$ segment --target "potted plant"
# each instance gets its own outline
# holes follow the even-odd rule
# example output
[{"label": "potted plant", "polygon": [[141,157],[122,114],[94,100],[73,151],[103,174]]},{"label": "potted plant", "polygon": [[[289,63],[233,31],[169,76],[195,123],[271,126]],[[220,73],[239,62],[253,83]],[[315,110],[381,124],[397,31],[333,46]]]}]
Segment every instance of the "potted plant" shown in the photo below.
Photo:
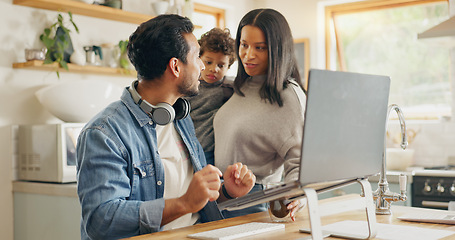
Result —
[{"label": "potted plant", "polygon": [[134,67],[130,61],[128,55],[127,48],[128,44],[128,40],[120,40],[118,44],[118,46],[120,50],[119,64],[121,69],[123,69],[122,73],[128,74],[132,73],[134,69]]},{"label": "potted plant", "polygon": [[[49,27],[44,29],[44,32],[40,35],[40,39],[43,43],[47,49],[46,56],[43,64],[51,64],[55,62],[58,63],[56,71],[58,78],[60,78],[58,68],[58,66],[68,70],[67,64],[71,55],[74,51],[72,45],[70,35],[70,29],[66,27],[64,21],[63,16],[59,13],[56,21]],[[72,25],[77,33],[79,33],[79,30],[77,26],[73,21],[71,12],[68,12],[69,17],[69,21]]]},{"label": "potted plant", "polygon": [[120,40],[118,44],[120,51],[120,55],[119,64],[121,68],[128,69],[130,65],[129,60],[127,54],[127,50],[128,40]]}]

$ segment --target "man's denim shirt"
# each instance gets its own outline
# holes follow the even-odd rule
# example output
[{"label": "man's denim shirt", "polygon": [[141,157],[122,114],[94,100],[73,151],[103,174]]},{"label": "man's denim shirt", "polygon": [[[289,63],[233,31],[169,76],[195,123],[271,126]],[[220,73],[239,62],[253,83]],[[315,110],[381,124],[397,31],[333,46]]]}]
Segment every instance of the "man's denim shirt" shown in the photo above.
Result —
[{"label": "man's denim shirt", "polygon": [[[79,199],[82,207],[81,234],[81,239],[116,239],[160,231],[161,220],[165,202],[163,198],[165,178],[163,166],[158,152],[155,123],[150,118],[133,100],[127,88],[125,88],[119,101],[114,102],[96,116],[83,128],[78,139],[77,150],[77,174]],[[184,119],[174,121],[176,128],[187,148],[195,171],[201,170],[206,164],[203,150],[195,135],[194,127],[190,116]],[[202,222],[223,219],[215,202],[210,202],[200,212]]]}]

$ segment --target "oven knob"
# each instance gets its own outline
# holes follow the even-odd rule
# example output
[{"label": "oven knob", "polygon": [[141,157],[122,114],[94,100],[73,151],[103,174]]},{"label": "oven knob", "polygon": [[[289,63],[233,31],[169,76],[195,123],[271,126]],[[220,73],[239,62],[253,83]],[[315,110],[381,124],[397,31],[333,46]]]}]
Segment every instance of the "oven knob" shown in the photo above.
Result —
[{"label": "oven knob", "polygon": [[446,190],[445,189],[442,185],[443,184],[439,183],[438,184],[436,188],[436,191],[440,193],[442,193]]},{"label": "oven knob", "polygon": [[455,183],[451,185],[450,190],[450,194],[454,196],[455,196]]},{"label": "oven knob", "polygon": [[425,183],[424,189],[423,189],[425,193],[430,193],[432,190],[431,186],[428,184],[428,181],[426,182]]}]

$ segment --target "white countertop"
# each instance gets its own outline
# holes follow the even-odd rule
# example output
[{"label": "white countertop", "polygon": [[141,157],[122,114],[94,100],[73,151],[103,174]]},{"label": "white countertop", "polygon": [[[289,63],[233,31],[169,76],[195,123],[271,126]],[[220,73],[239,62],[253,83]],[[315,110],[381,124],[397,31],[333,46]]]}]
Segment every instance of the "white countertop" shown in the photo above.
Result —
[{"label": "white countertop", "polygon": [[25,181],[13,181],[13,192],[15,193],[20,192],[25,193],[29,193],[45,195],[57,196],[74,197],[78,198],[77,191],[77,183],[67,183],[63,184],[53,183],[33,182]]},{"label": "white countertop", "polygon": [[[407,184],[411,184],[413,181],[412,182],[412,177],[414,174],[414,172],[412,171],[387,171],[386,174],[387,182],[392,183],[399,183],[399,177],[402,173],[403,174],[407,177]],[[379,177],[380,179],[379,173],[378,175],[372,176],[367,179],[371,182],[379,182]]]},{"label": "white countertop", "polygon": [[415,170],[413,175],[418,176],[427,176],[444,177],[455,177],[455,170]]}]

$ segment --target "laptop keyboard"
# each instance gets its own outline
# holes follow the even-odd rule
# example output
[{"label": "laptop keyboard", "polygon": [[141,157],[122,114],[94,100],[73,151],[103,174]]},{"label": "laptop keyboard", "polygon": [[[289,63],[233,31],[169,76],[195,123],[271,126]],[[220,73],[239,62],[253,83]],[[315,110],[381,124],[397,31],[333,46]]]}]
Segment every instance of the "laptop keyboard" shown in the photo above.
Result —
[{"label": "laptop keyboard", "polygon": [[197,239],[214,240],[225,240],[236,239],[249,236],[267,232],[279,230],[285,230],[285,224],[270,223],[256,222],[252,222],[250,223],[242,224],[234,226],[216,229],[197,233],[188,235],[188,237]]},{"label": "laptop keyboard", "polygon": [[218,208],[221,210],[227,209],[228,210],[236,210],[241,209],[262,203],[264,203],[284,197],[288,195],[292,195],[292,190],[300,191],[300,189],[297,182],[291,182],[289,183],[285,183],[282,185],[271,188],[253,192],[241,197],[234,199],[228,200],[218,204]]}]

